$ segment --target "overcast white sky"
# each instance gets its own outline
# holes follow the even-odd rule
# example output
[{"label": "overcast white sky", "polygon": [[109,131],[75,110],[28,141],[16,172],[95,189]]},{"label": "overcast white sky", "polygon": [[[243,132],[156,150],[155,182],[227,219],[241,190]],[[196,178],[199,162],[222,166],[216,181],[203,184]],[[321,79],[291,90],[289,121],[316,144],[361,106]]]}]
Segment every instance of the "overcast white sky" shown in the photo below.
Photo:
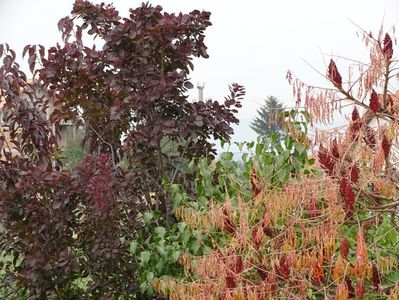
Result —
[{"label": "overcast white sky", "polygon": [[[195,69],[191,76],[193,83],[205,82],[204,97],[221,101],[227,93],[229,83],[238,82],[246,87],[247,95],[242,109],[239,114],[241,125],[235,129],[236,133],[233,139],[237,141],[250,140],[257,137],[248,126],[256,114],[256,110],[267,96],[273,95],[280,99],[287,106],[293,106],[291,90],[285,79],[286,71],[290,69],[305,82],[323,84],[322,79],[303,60],[325,73],[325,61],[329,61],[328,55],[339,55],[358,59],[365,58],[367,54],[360,39],[356,35],[357,29],[351,21],[368,31],[378,32],[381,24],[386,28],[399,24],[399,0],[315,0],[243,1],[231,0],[227,1],[205,0],[156,0],[150,1],[153,5],[160,4],[168,12],[188,12],[194,9],[207,10],[212,12],[211,20],[213,25],[206,33],[210,59],[195,60]],[[60,40],[57,25],[59,19],[69,14],[74,0],[0,0],[0,43],[7,42],[13,48],[21,53],[24,45],[40,43],[48,47]],[[113,0],[114,5],[122,15],[126,15],[129,7],[137,7],[143,1],[129,0]],[[194,98],[197,92],[193,91],[189,97]],[[92,1],[98,3],[104,1]]]}]

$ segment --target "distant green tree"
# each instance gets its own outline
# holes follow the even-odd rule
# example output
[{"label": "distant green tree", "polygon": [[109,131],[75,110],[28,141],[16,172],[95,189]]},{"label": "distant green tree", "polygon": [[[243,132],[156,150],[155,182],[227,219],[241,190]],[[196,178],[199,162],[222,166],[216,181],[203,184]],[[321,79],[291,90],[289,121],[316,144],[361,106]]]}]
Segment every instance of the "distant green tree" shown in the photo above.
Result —
[{"label": "distant green tree", "polygon": [[258,116],[253,120],[250,126],[252,130],[254,130],[258,135],[265,136],[275,133],[277,134],[279,138],[283,135],[282,125],[281,121],[277,120],[276,116],[281,113],[284,109],[282,104],[277,98],[273,96],[268,96],[264,103],[257,111]]}]

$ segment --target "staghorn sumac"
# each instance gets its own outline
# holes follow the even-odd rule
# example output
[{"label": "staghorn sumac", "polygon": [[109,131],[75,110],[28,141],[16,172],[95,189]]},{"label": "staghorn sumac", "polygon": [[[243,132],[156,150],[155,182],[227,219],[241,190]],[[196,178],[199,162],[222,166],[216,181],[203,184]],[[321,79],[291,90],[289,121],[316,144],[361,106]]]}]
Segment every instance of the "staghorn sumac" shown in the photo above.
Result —
[{"label": "staghorn sumac", "polygon": [[330,154],[323,146],[324,145],[320,145],[318,152],[318,157],[319,161],[322,166],[330,176],[331,175],[335,172],[334,171],[335,164]]},{"label": "staghorn sumac", "polygon": [[360,117],[357,107],[355,107],[352,112],[352,121],[350,126],[350,130],[352,135],[352,139],[354,140],[358,140],[360,133],[360,129],[361,129],[363,125],[362,120]]},{"label": "staghorn sumac", "polygon": [[227,275],[225,279],[226,285],[227,288],[232,289],[236,287],[236,283],[233,275],[232,274],[228,274],[230,275]]},{"label": "staghorn sumac", "polygon": [[[236,285],[231,291],[231,297],[241,295],[243,290],[257,288],[264,298],[318,298],[345,299],[370,297],[383,299],[396,296],[397,265],[399,233],[397,212],[399,205],[394,196],[397,184],[397,164],[392,151],[397,147],[395,137],[398,133],[398,110],[395,106],[396,94],[390,88],[398,86],[398,62],[392,59],[390,54],[396,39],[385,38],[382,29],[376,38],[363,31],[365,43],[370,50],[370,63],[350,67],[344,82],[333,59],[326,70],[330,88],[324,89],[310,86],[294,78],[291,72],[286,75],[293,88],[297,105],[305,108],[312,121],[329,122],[334,112],[347,105],[353,105],[352,114],[347,117],[348,125],[330,130],[316,130],[311,143],[301,138],[301,147],[312,146],[306,154],[314,155],[313,160],[318,159],[319,164],[306,165],[303,171],[297,169],[282,181],[273,181],[275,164],[283,170],[293,168],[303,151],[291,150],[292,159],[284,159],[290,155],[280,151],[278,158],[270,153],[273,148],[282,149],[286,145],[296,146],[298,134],[287,136],[287,143],[276,145],[270,140],[265,139],[255,146],[250,161],[244,158],[242,166],[244,171],[235,176],[231,169],[224,169],[230,179],[222,182],[225,187],[225,198],[218,196],[218,209],[206,210],[207,219],[218,225],[223,215],[219,208],[224,205],[220,199],[227,199],[237,227],[234,236],[226,234],[221,238],[213,232],[213,226],[201,227],[215,242],[208,256],[214,257],[216,251],[230,263],[222,266],[223,274],[233,268],[238,257],[250,257],[245,263],[245,272],[236,275]],[[221,288],[225,287],[225,278],[200,276],[193,282],[177,279],[173,282],[181,287],[194,288],[199,281],[204,285],[217,282]],[[256,169],[256,182],[262,182],[262,193],[253,198],[255,189],[252,173]],[[186,292],[185,297],[195,297],[194,293]],[[381,93],[378,100],[375,96],[375,90]],[[171,291],[171,297],[177,297],[177,292]]]},{"label": "staghorn sumac", "polygon": [[346,178],[342,178],[340,184],[339,189],[341,194],[345,201],[345,206],[346,212],[351,212],[355,203],[355,195],[353,191],[352,187],[350,183]]},{"label": "staghorn sumac", "polygon": [[347,259],[347,257],[349,253],[350,248],[349,247],[349,243],[347,239],[345,238],[341,241],[340,250],[341,256],[346,259]]},{"label": "staghorn sumac", "polygon": [[348,288],[346,282],[337,284],[336,291],[335,290],[336,299],[339,300],[348,300],[349,298]]},{"label": "staghorn sumac", "polygon": [[356,183],[358,182],[359,178],[359,169],[356,164],[354,164],[351,169],[350,174],[350,181],[355,184]]},{"label": "staghorn sumac", "polygon": [[312,197],[310,201],[309,208],[308,207],[309,214],[311,218],[315,218],[319,215],[319,211],[317,205],[317,201],[316,199]]},{"label": "staghorn sumac", "polygon": [[334,139],[332,144],[332,148],[331,153],[334,159],[338,160],[340,157],[340,155],[338,147],[337,139]]},{"label": "staghorn sumac", "polygon": [[289,259],[288,255],[284,254],[280,257],[279,263],[276,269],[277,270],[276,272],[277,276],[282,278],[283,279],[287,279],[289,276],[290,272],[290,268],[291,268]]},{"label": "staghorn sumac", "polygon": [[380,287],[381,282],[380,275],[380,274],[377,267],[375,263],[373,263],[372,266],[372,279],[373,287],[378,290]]},{"label": "staghorn sumac", "polygon": [[352,284],[352,281],[350,277],[348,276],[346,276],[344,280],[344,282],[347,288],[349,298],[354,297],[355,295],[355,290]]},{"label": "staghorn sumac", "polygon": [[382,141],[382,147],[385,159],[387,159],[389,155],[391,146],[391,144],[388,139],[386,135],[384,133]]},{"label": "staghorn sumac", "polygon": [[389,60],[392,58],[393,54],[393,43],[391,38],[389,34],[387,33],[386,32],[383,42],[383,46],[382,51],[386,59]]},{"label": "staghorn sumac", "polygon": [[239,274],[240,273],[244,270],[244,266],[242,256],[237,256],[236,260],[234,264],[234,269],[235,273]]},{"label": "staghorn sumac", "polygon": [[252,237],[255,247],[258,248],[260,247],[262,243],[262,239],[264,235],[263,229],[262,226],[254,226],[252,230]]},{"label": "staghorn sumac", "polygon": [[375,133],[373,129],[369,126],[365,126],[365,133],[364,138],[366,145],[372,149],[373,150],[375,150],[376,144]]},{"label": "staghorn sumac", "polygon": [[365,290],[364,281],[363,279],[357,279],[355,286],[355,293],[356,297],[360,298],[361,299],[363,298],[365,294]]},{"label": "staghorn sumac", "polygon": [[375,113],[379,111],[379,101],[378,96],[374,89],[373,89],[371,93],[369,106],[371,110]]},{"label": "staghorn sumac", "polygon": [[251,181],[252,189],[254,196],[257,196],[262,190],[260,186],[259,185],[258,178],[256,174],[256,171],[253,169],[251,172]]},{"label": "staghorn sumac", "polygon": [[368,256],[367,245],[365,239],[364,232],[362,229],[358,231],[356,243],[355,260],[355,264],[354,271],[356,275],[356,278],[360,279],[364,278],[366,274],[366,270],[368,262]]},{"label": "staghorn sumac", "polygon": [[336,86],[340,87],[342,84],[342,78],[334,61],[331,59],[328,67],[328,71],[327,75],[329,78]]},{"label": "staghorn sumac", "polygon": [[226,207],[225,209],[224,207],[223,212],[223,228],[222,228],[226,233],[230,234],[234,234],[236,230],[236,227],[232,220],[232,216],[229,213]]}]

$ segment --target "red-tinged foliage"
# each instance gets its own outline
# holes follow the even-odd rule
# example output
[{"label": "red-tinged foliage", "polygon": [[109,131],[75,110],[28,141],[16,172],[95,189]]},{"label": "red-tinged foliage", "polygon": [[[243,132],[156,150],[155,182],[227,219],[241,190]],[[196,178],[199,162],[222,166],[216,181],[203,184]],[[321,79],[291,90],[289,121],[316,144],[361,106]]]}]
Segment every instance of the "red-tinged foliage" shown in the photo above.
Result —
[{"label": "red-tinged foliage", "polygon": [[328,77],[334,84],[335,85],[339,87],[342,85],[342,78],[334,61],[331,58],[328,68],[328,73],[327,75]]},{"label": "red-tinged foliage", "polygon": [[388,94],[386,95],[387,99],[388,106],[390,106],[391,110],[391,112],[394,105],[393,97],[389,94]]},{"label": "red-tinged foliage", "polygon": [[324,168],[328,175],[332,175],[334,172],[334,168],[335,164],[334,161],[331,156],[328,152],[323,146],[324,145],[320,145],[318,152],[318,159],[322,167]]},{"label": "red-tinged foliage", "polygon": [[[161,183],[167,176],[172,180],[185,181],[184,175],[180,173],[174,174],[175,166],[183,159],[190,159],[207,155],[213,156],[216,151],[209,142],[209,138],[228,140],[233,132],[231,124],[237,124],[238,120],[235,115],[245,92],[243,88],[236,83],[231,86],[229,95],[222,104],[211,100],[204,102],[188,101],[187,91],[194,87],[187,77],[193,68],[192,61],[194,57],[208,58],[204,32],[211,24],[209,12],[194,11],[188,14],[173,14],[163,13],[161,6],[153,7],[147,4],[130,11],[129,18],[121,18],[116,10],[111,6],[103,4],[96,5],[86,1],[76,1],[71,17],[63,18],[58,24],[64,38],[64,44],[49,48],[47,55],[41,55],[42,68],[37,71],[44,86],[55,98],[52,120],[57,124],[63,120],[83,120],[86,127],[84,141],[85,149],[94,155],[101,153],[109,153],[116,164],[122,157],[129,163],[130,178],[135,180],[134,185],[137,191],[151,204],[150,191],[156,194],[157,208],[162,208],[166,215],[166,219],[170,218],[171,199],[162,192]],[[102,40],[104,44],[101,49],[85,46],[81,38],[82,32]],[[165,143],[176,146],[176,152],[172,155],[165,152]],[[79,19],[84,22],[81,26]]]},{"label": "red-tinged foliage", "polygon": [[359,114],[357,107],[355,107],[352,112],[352,121],[350,127],[350,132],[351,130],[353,140],[357,140],[360,134],[360,130],[362,127],[362,121]]},{"label": "red-tinged foliage", "polygon": [[289,259],[287,255],[285,254],[283,254],[280,258],[279,263],[277,267],[277,272],[276,272],[278,277],[283,279],[287,279],[289,276],[290,272],[290,268],[291,268]]},{"label": "red-tinged foliage", "polygon": [[359,179],[359,169],[356,164],[352,166],[350,176],[350,181],[353,183],[357,183]]},{"label": "red-tinged foliage", "polygon": [[349,253],[349,243],[347,239],[345,238],[341,241],[340,250],[341,256],[346,259],[347,259],[347,257]]},{"label": "red-tinged foliage", "polygon": [[223,230],[227,233],[233,235],[235,233],[236,229],[236,228],[232,221],[226,216],[224,217]]},{"label": "red-tinged foliage", "polygon": [[364,140],[367,146],[371,148],[373,150],[375,150],[376,146],[375,132],[371,127],[367,125],[364,129],[365,134],[364,136]]},{"label": "red-tinged foliage", "polygon": [[391,147],[391,144],[386,136],[387,135],[383,135],[382,143],[382,147],[384,154],[385,159],[387,159],[389,155]]},{"label": "red-tinged foliage", "polygon": [[262,226],[264,234],[269,237],[272,238],[274,237],[274,233],[272,229],[268,226],[266,226],[263,224]]},{"label": "red-tinged foliage", "polygon": [[366,291],[365,290],[364,281],[363,279],[359,279],[356,281],[355,290],[355,296],[361,299],[362,298],[364,297]]},{"label": "red-tinged foliage", "polygon": [[347,275],[344,280],[345,283],[347,288],[349,298],[351,298],[355,296],[355,290],[353,286],[352,281]]},{"label": "red-tinged foliage", "polygon": [[256,269],[257,273],[263,281],[267,279],[268,277],[269,272],[265,270],[268,269],[265,266],[261,265],[259,266],[257,266]]},{"label": "red-tinged foliage", "polygon": [[[163,181],[190,183],[180,168],[180,162],[216,154],[208,138],[228,140],[233,132],[231,125],[239,123],[236,114],[245,93],[244,88],[234,83],[223,103],[210,100],[204,102],[188,101],[187,91],[193,87],[188,78],[195,57],[208,58],[204,32],[211,24],[209,12],[195,10],[187,14],[171,14],[163,12],[161,6],[141,5],[123,19],[111,5],[93,4],[88,1],[76,0],[70,16],[61,19],[58,24],[64,42],[46,50],[41,46],[28,45],[23,49],[35,78],[33,85],[17,65],[15,52],[7,45],[0,45],[1,66],[0,71],[0,97],[6,104],[0,109],[5,123],[1,125],[1,136],[4,130],[9,132],[11,146],[6,145],[0,137],[0,252],[15,255],[15,262],[5,262],[14,272],[7,275],[13,283],[26,290],[30,299],[43,299],[55,296],[65,299],[88,298],[132,298],[139,290],[136,260],[129,251],[129,244],[133,235],[141,230],[142,223],[138,221],[138,215],[153,206],[151,196],[154,192],[158,202],[153,207],[160,210],[166,222],[172,222],[171,196],[163,190]],[[53,170],[59,149],[56,143],[59,126],[62,121],[82,122],[85,127],[84,145],[88,155],[74,170]],[[76,279],[89,278],[87,289],[77,292]],[[165,142],[173,143],[177,149],[174,155],[164,150]],[[102,47],[84,44],[82,35],[86,42],[95,37]],[[234,224],[228,219],[224,230],[234,233]],[[49,117],[49,100],[54,109]]]},{"label": "red-tinged foliage", "polygon": [[278,287],[277,282],[277,277],[275,273],[270,271],[267,277],[266,282],[267,293],[270,295],[274,294],[276,291]]},{"label": "red-tinged foliage", "polygon": [[88,193],[99,209],[101,211],[103,211],[115,203],[114,195],[112,193],[112,187],[115,183],[115,176],[112,172],[111,161],[110,156],[103,154],[98,157],[98,159],[96,162],[96,168],[97,172],[91,177],[86,189],[87,195]]},{"label": "red-tinged foliage", "polygon": [[379,110],[380,109],[378,96],[374,89],[373,88],[370,98],[370,103],[369,105],[370,109],[374,112],[378,112]]},{"label": "red-tinged foliage", "polygon": [[318,216],[320,212],[317,206],[317,201],[313,196],[310,200],[309,209],[309,214],[311,218],[316,218]]},{"label": "red-tinged foliage", "polygon": [[367,246],[364,235],[364,232],[361,228],[358,233],[356,243],[355,264],[354,270],[357,279],[362,279],[365,277],[366,273],[366,269],[368,261],[368,255]]},{"label": "red-tinged foliage", "polygon": [[393,54],[393,45],[392,40],[389,34],[387,33],[386,32],[383,42],[383,47],[382,51],[386,59],[389,60],[392,58]]},{"label": "red-tinged foliage", "polygon": [[260,226],[255,226],[252,230],[252,238],[254,243],[257,249],[258,248],[259,248],[262,242],[263,232],[263,228]]},{"label": "red-tinged foliage", "polygon": [[380,288],[381,280],[380,276],[381,276],[375,263],[373,263],[372,266],[372,279],[373,287],[378,290]]},{"label": "red-tinged foliage", "polygon": [[225,280],[226,282],[226,287],[230,289],[232,289],[236,287],[236,283],[233,275],[227,275]]},{"label": "red-tinged foliage", "polygon": [[355,203],[355,195],[353,191],[352,187],[350,183],[346,178],[342,178],[340,184],[339,188],[340,192],[343,197],[345,201],[345,204],[346,212],[351,212]]},{"label": "red-tinged foliage", "polygon": [[332,143],[332,147],[331,152],[332,155],[337,161],[340,157],[339,151],[338,147],[338,144],[336,139],[334,139]]},{"label": "red-tinged foliage", "polygon": [[[313,152],[320,162],[290,177],[281,186],[270,184],[270,168],[282,160],[287,165],[286,173],[297,161],[284,161],[279,150],[275,156],[254,155],[254,161],[244,162],[244,181],[228,187],[225,196],[236,201],[231,207],[234,212],[235,222],[241,226],[234,237],[223,237],[223,246],[214,246],[224,250],[227,263],[219,266],[224,270],[233,266],[238,256],[250,257],[245,266],[245,271],[236,276],[236,287],[231,292],[231,298],[241,299],[243,289],[264,289],[269,299],[304,299],[308,297],[345,300],[353,298],[394,298],[398,292],[395,286],[398,257],[397,242],[398,238],[397,197],[397,162],[389,154],[398,134],[397,102],[390,88],[398,86],[398,70],[396,61],[387,61],[381,45],[382,31],[377,39],[366,33],[363,37],[370,50],[370,63],[350,66],[347,85],[343,86],[341,77],[334,62],[330,63],[327,73],[333,87],[324,89],[311,86],[292,78],[292,72],[287,76],[294,89],[294,97],[306,99],[303,107],[309,114],[309,120],[330,122],[336,112],[345,112],[341,108],[351,105],[362,107],[362,114],[354,107],[350,124],[346,127],[315,131]],[[180,288],[186,285],[193,289],[198,282],[205,284],[218,281],[214,274],[205,273],[202,268],[212,265],[215,258],[210,254],[195,260],[197,264],[196,281],[192,283],[183,282],[175,285]],[[273,188],[264,189],[259,197],[251,197],[255,189],[253,178],[249,176],[253,166],[257,167],[257,180]],[[373,88],[384,92],[387,100],[392,96],[392,103],[379,103]],[[216,221],[218,217],[213,211],[207,213],[207,220]],[[192,223],[194,228],[205,220],[201,219],[195,222],[187,218],[182,218]],[[184,296],[201,297],[188,292]],[[371,94],[370,104],[365,97]],[[219,285],[224,287],[223,276]],[[319,165],[326,171],[320,172]],[[173,296],[178,297],[178,293],[172,292]],[[215,237],[205,229],[211,238]],[[232,192],[234,186],[237,193]]]},{"label": "red-tinged foliage", "polygon": [[233,223],[231,219],[231,215],[229,214],[227,209],[225,207],[223,210],[223,229],[226,233],[231,234],[231,235],[235,233],[236,229],[236,227],[234,223]]},{"label": "red-tinged foliage", "polygon": [[336,289],[336,300],[347,300],[349,298],[348,287],[346,283],[345,282],[343,283],[338,283]]},{"label": "red-tinged foliage", "polygon": [[313,259],[311,267],[311,279],[313,284],[317,285],[321,285],[323,282],[324,275],[323,272],[323,267],[319,259]]},{"label": "red-tinged foliage", "polygon": [[239,274],[240,273],[244,270],[244,268],[242,256],[237,256],[236,261],[234,267],[234,269],[235,273]]},{"label": "red-tinged foliage", "polygon": [[253,195],[256,196],[262,191],[261,187],[259,185],[258,178],[254,169],[252,169],[250,177],[251,181],[252,191],[253,191]]},{"label": "red-tinged foliage", "polygon": [[352,112],[352,121],[355,122],[359,120],[360,118],[360,117],[357,107],[354,107],[353,111]]}]

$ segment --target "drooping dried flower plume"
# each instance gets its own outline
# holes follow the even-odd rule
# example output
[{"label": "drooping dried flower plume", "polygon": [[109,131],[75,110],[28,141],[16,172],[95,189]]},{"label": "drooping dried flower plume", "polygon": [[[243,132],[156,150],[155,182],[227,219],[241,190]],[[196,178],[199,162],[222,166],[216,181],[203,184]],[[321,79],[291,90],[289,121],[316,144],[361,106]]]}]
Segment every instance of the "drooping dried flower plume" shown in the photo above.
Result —
[{"label": "drooping dried flower plume", "polygon": [[[399,256],[398,198],[397,187],[399,183],[398,161],[392,160],[395,156],[398,114],[393,108],[394,91],[388,88],[399,86],[398,68],[394,50],[395,39],[381,31],[377,38],[365,32],[363,37],[370,50],[370,64],[352,66],[344,82],[335,61],[331,60],[326,73],[331,86],[325,89],[308,86],[288,73],[287,78],[292,86],[297,105],[304,108],[310,115],[310,122],[329,122],[335,111],[348,104],[354,106],[344,133],[339,134],[333,130],[318,134],[313,151],[318,161],[316,173],[291,175],[283,185],[271,187],[265,183],[270,181],[270,173],[262,173],[260,169],[251,169],[252,175],[247,177],[247,188],[243,184],[237,194],[226,194],[227,204],[210,203],[211,209],[200,213],[190,208],[183,208],[179,216],[194,228],[199,224],[209,237],[215,239],[215,247],[202,257],[186,256],[183,262],[187,276],[196,275],[192,281],[162,280],[155,282],[156,289],[173,300],[183,296],[192,299],[305,299],[312,295],[318,298],[341,299],[372,297],[376,299],[394,298],[398,293],[398,287],[395,283]],[[234,225],[234,233],[229,233],[229,240],[220,246],[212,233],[215,227],[223,232],[223,205],[227,205],[231,221]],[[248,201],[241,200],[246,192],[255,196],[247,197]],[[259,165],[255,156],[253,166]]]}]

